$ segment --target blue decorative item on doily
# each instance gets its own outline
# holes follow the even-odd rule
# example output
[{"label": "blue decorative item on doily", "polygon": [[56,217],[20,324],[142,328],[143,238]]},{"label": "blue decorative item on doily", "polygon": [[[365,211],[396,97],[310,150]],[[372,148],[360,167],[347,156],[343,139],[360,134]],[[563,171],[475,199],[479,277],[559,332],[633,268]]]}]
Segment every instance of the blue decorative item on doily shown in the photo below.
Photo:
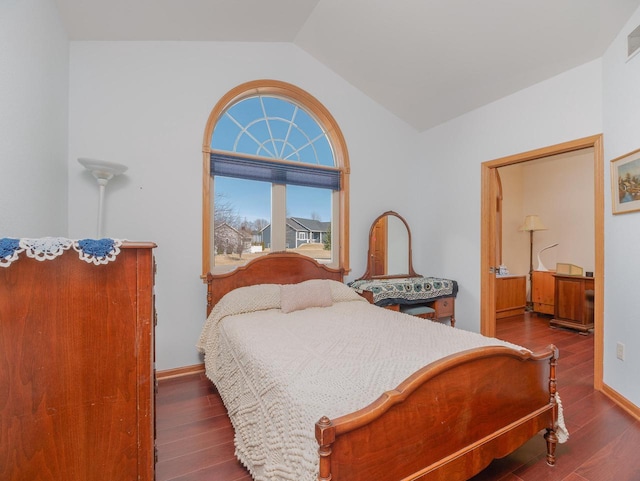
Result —
[{"label": "blue decorative item on doily", "polygon": [[8,238],[0,238],[0,266],[6,267],[13,261],[17,259],[19,252],[21,252],[20,243],[20,239]]},{"label": "blue decorative item on doily", "polygon": [[96,265],[103,264],[113,261],[119,253],[122,242],[118,240],[109,238],[104,238],[100,239],[84,239],[76,241],[73,246],[75,250],[79,253],[80,259]]},{"label": "blue decorative item on doily", "polygon": [[79,249],[83,251],[85,254],[94,256],[99,257],[105,257],[111,253],[114,249],[114,243],[113,239],[104,238],[102,239],[86,239],[78,240],[77,242]]}]

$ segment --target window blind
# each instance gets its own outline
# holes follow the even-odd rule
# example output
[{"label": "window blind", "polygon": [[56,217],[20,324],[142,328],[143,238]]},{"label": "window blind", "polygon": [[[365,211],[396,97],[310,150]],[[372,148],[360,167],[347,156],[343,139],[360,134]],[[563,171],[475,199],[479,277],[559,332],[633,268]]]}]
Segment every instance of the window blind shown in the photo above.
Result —
[{"label": "window blind", "polygon": [[210,153],[210,170],[211,175],[215,175],[261,181],[279,184],[286,184],[310,187],[329,189],[336,191],[340,191],[340,171],[336,169],[319,168],[312,165],[287,163],[287,164],[266,160],[226,155],[219,153]]}]

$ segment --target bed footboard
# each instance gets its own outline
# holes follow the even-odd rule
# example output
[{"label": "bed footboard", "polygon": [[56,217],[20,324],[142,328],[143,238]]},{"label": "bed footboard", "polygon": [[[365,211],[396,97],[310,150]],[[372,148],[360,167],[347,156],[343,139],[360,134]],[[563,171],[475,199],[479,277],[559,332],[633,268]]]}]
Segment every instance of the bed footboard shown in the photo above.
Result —
[{"label": "bed footboard", "polygon": [[502,347],[479,348],[444,358],[417,371],[394,390],[386,392],[370,405],[356,412],[331,420],[324,417],[316,423],[316,436],[319,446],[319,481],[353,481],[466,480],[481,471],[494,459],[506,456],[542,430],[546,429],[547,461],[552,466],[555,462],[556,430],[558,411],[555,399],[556,381],[557,347],[549,346],[545,351],[535,354]]}]

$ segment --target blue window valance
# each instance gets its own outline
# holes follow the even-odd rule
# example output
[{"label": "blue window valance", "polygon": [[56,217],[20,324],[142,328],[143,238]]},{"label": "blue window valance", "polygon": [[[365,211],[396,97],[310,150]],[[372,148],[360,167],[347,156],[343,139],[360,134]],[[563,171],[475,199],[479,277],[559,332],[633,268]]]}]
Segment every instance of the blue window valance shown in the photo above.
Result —
[{"label": "blue window valance", "polygon": [[210,154],[211,162],[210,171],[211,175],[215,175],[261,181],[279,184],[285,184],[328,189],[339,191],[341,184],[341,173],[339,169],[319,167],[291,162],[277,162],[255,158],[227,155],[216,152]]}]

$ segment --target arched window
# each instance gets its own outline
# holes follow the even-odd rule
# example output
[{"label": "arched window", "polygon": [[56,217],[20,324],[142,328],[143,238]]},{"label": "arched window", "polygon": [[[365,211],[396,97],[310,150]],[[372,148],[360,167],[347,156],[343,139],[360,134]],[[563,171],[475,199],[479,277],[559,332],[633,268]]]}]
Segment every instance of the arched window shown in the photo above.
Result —
[{"label": "arched window", "polygon": [[206,126],[203,144],[203,277],[208,272],[225,272],[263,253],[285,250],[295,251],[337,268],[348,270],[348,217],[349,165],[345,141],[333,117],[314,97],[293,85],[274,80],[259,80],[240,85],[225,95],[212,110]]}]

